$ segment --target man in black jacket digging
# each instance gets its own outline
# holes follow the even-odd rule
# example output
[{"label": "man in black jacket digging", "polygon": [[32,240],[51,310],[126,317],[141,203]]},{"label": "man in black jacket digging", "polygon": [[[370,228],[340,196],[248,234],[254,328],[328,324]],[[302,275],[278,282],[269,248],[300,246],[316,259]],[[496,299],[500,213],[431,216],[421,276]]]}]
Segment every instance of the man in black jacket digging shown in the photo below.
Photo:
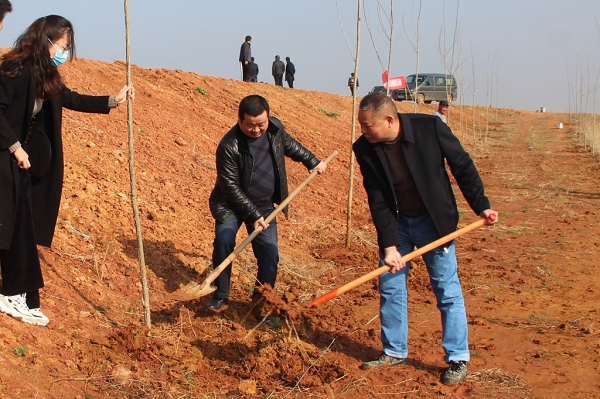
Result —
[{"label": "man in black jacket digging", "polygon": [[[405,364],[408,356],[408,319],[407,282],[409,270],[401,256],[455,231],[459,220],[457,205],[446,169],[447,164],[467,202],[473,211],[491,224],[497,221],[498,213],[491,209],[482,181],[473,161],[448,126],[435,116],[422,114],[399,114],[392,100],[386,96],[374,93],[366,96],[360,102],[358,117],[362,135],[352,146],[360,167],[373,221],[376,228],[380,255],[380,264],[390,266],[390,271],[379,276],[381,335],[383,350],[380,356],[361,365],[365,369]],[[443,374],[442,383],[450,384],[462,381],[467,377],[467,363],[470,358],[466,314],[463,296],[457,272],[457,262],[455,254],[455,240],[423,255],[442,320],[442,343],[448,368]]]},{"label": "man in black jacket digging", "polygon": [[[285,156],[302,163],[309,171],[316,170],[319,174],[325,171],[326,165],[285,131],[283,124],[278,119],[269,116],[269,106],[266,99],[258,95],[251,95],[243,98],[239,105],[237,124],[221,139],[216,152],[217,180],[209,200],[211,213],[215,220],[215,239],[213,245],[213,267],[217,267],[233,252],[237,232],[243,222],[249,234],[257,228],[262,227],[263,231],[251,242],[258,266],[255,286],[267,285],[274,287],[276,278],[279,258],[277,240],[277,224],[275,219],[269,224],[264,222],[274,209],[274,203],[280,204],[288,195],[288,189],[285,162]],[[227,307],[230,291],[231,265],[215,280],[216,290],[212,299],[206,303],[207,308],[218,313]],[[253,302],[260,302],[260,295],[256,289],[253,294]],[[259,307],[255,315],[262,318]]]}]

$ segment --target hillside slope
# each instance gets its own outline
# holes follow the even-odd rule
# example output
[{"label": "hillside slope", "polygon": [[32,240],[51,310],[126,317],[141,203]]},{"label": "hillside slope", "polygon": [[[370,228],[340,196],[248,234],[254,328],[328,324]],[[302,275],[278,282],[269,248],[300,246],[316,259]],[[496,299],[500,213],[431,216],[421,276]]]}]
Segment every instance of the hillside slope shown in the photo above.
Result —
[{"label": "hillside slope", "polygon": [[[590,397],[600,388],[597,380],[586,377],[597,372],[600,347],[597,325],[598,278],[594,272],[600,226],[594,218],[599,196],[597,185],[600,171],[587,152],[574,148],[569,127],[560,131],[553,128],[565,115],[451,106],[451,125],[475,159],[495,208],[501,211],[501,224],[494,228],[482,228],[460,239],[458,252],[469,317],[473,360],[467,382],[448,388],[438,381],[443,367],[439,317],[422,262],[417,261],[411,275],[411,364],[405,367],[364,372],[358,368],[362,362],[380,353],[377,282],[368,282],[329,303],[307,311],[308,301],[377,267],[377,248],[360,175],[355,169],[351,248],[344,248],[349,177],[352,98],[342,96],[233,81],[186,72],[133,67],[137,97],[133,106],[137,187],[152,308],[152,329],[148,332],[144,324],[136,238],[130,198],[126,112],[124,105],[107,116],[64,111],[66,174],[61,211],[52,249],[39,248],[46,284],[41,293],[42,304],[52,323],[46,328],[29,326],[0,314],[0,394],[4,397],[84,398],[357,397],[441,397],[446,396],[525,397]],[[205,310],[201,300],[179,302],[168,295],[191,279],[201,281],[210,268],[213,222],[208,209],[208,197],[215,181],[214,152],[221,137],[236,121],[238,100],[255,92],[268,98],[273,115],[281,119],[289,132],[322,159],[338,150],[326,173],[314,179],[292,203],[289,221],[279,217],[281,264],[276,292],[282,299],[274,311],[283,323],[279,328],[256,327],[255,319],[248,317],[255,267],[249,248],[234,264],[231,308],[217,316]],[[124,84],[125,64],[80,60],[60,68],[69,87],[81,93],[112,94]],[[290,161],[288,171],[291,189],[304,181],[308,171]],[[477,219],[461,200],[461,226]],[[413,104],[397,103],[401,112],[413,112]],[[435,106],[422,106],[417,111],[432,113]]]}]

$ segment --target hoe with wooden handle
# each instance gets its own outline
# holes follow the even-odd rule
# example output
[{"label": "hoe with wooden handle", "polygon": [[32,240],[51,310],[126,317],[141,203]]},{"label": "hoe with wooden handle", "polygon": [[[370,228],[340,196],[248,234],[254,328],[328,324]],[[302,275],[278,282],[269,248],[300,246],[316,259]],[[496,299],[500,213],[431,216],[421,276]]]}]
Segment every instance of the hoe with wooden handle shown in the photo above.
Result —
[{"label": "hoe with wooden handle", "polygon": [[[262,227],[258,227],[241,243],[233,251],[222,263],[211,272],[202,284],[192,281],[190,281],[187,285],[172,293],[171,296],[174,299],[184,301],[195,299],[211,294],[217,289],[210,284],[236,259],[241,251],[263,230]],[[305,180],[281,202],[265,220],[267,224],[271,222],[291,201],[318,173],[313,170]],[[324,161],[327,165],[339,152],[334,151]]]},{"label": "hoe with wooden handle", "polygon": [[[390,270],[391,267],[384,265],[379,268],[325,294],[315,299],[307,305],[310,308],[328,301],[361,284]],[[402,256],[402,260],[406,262],[414,258],[440,246],[466,233],[476,229],[486,224],[486,220],[483,218],[445,236],[406,255]]]}]

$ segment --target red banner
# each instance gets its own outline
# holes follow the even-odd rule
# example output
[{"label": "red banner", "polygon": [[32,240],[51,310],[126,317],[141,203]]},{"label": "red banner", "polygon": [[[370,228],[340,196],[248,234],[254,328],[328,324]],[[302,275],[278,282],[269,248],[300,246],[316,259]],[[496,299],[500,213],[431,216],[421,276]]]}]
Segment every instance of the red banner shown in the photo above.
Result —
[{"label": "red banner", "polygon": [[390,90],[400,89],[405,88],[406,85],[405,76],[389,77],[389,74],[387,70],[382,73],[382,80],[384,88],[388,88],[388,84]]}]

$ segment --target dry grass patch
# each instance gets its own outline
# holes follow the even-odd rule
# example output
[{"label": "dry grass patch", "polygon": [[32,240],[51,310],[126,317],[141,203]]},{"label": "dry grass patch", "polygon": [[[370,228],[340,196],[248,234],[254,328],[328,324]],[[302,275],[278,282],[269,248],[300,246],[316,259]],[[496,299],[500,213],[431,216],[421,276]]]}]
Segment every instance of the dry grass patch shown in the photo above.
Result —
[{"label": "dry grass patch", "polygon": [[483,386],[489,391],[496,391],[499,396],[515,398],[533,398],[531,391],[526,382],[517,374],[511,374],[506,372],[499,368],[492,369],[485,369],[474,373],[470,373],[467,379],[473,381]]}]

